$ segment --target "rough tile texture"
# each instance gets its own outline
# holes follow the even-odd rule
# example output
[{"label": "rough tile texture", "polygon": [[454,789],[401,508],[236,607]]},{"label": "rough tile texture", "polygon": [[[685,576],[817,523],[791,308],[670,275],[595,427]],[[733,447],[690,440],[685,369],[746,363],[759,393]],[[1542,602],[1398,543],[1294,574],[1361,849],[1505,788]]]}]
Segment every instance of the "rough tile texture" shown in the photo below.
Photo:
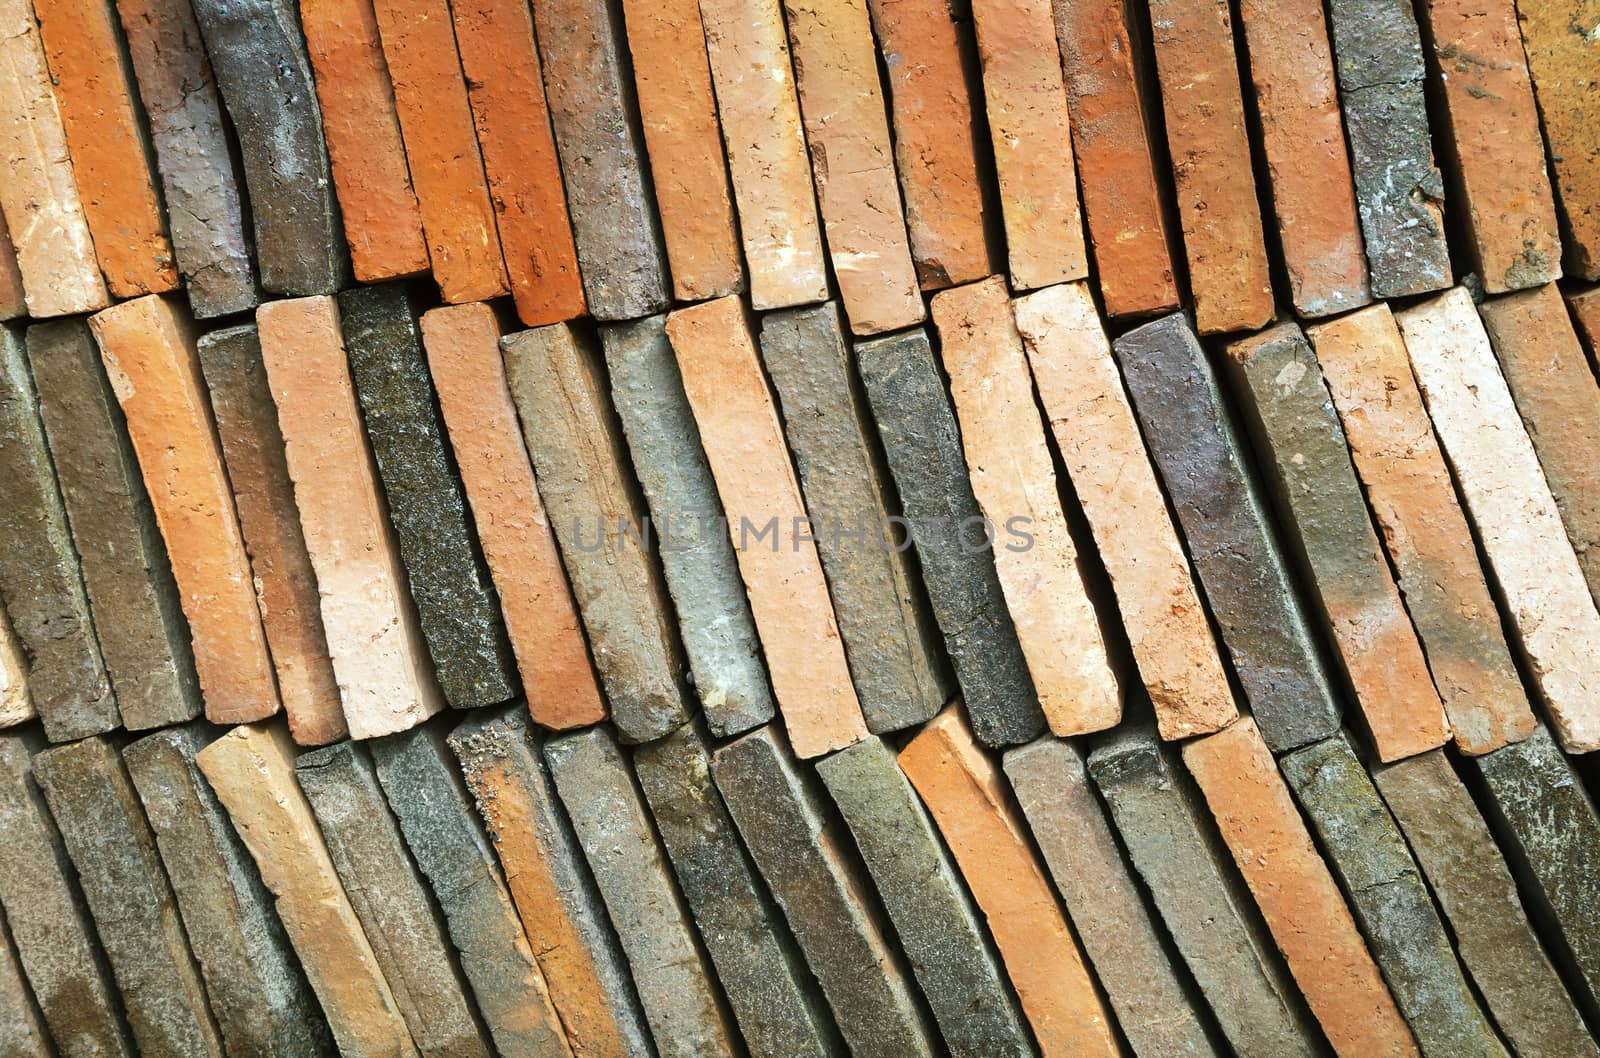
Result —
[{"label": "rough tile texture", "polygon": [[1043,731],[1044,720],[995,568],[992,547],[967,472],[958,428],[925,332],[918,330],[855,345],[856,365],[913,542],[924,587],[951,661],[975,735],[987,745],[1000,746],[1026,741]]},{"label": "rough tile texture", "polygon": [[979,923],[975,904],[916,792],[897,765],[895,751],[875,737],[820,760],[816,768],[848,826],[951,1055],[971,1058],[1033,1055],[1028,1032],[984,926]]},{"label": "rough tile texture", "polygon": [[833,275],[853,334],[864,335],[895,330],[920,322],[925,314],[910,253],[866,0],[785,0],[796,82]]},{"label": "rough tile texture", "polygon": [[333,292],[345,283],[349,270],[322,127],[296,5],[287,0],[198,0],[193,7],[228,115],[237,136],[253,220],[254,249],[263,288],[273,293],[295,296]]},{"label": "rough tile texture", "polygon": [[1570,292],[1565,296],[1577,330],[1587,343],[1591,357],[1600,356],[1600,287],[1591,287],[1586,290]]},{"label": "rough tile texture", "polygon": [[0,914],[0,1037],[5,1039],[15,1058],[54,1058],[54,1051],[33,995],[25,979],[8,931]]},{"label": "rough tile texture", "polygon": [[8,178],[0,184],[0,201],[26,291],[27,312],[37,318],[92,311],[104,307],[109,301],[69,156],[66,137],[30,0],[6,0],[0,7],[0,152],[5,157]]},{"label": "rough tile texture", "polygon": [[316,577],[327,643],[351,738],[367,738],[408,729],[444,707],[411,600],[368,441],[363,430],[342,340],[337,306],[331,297],[271,302],[257,312],[265,370],[272,389],[307,549]]},{"label": "rough tile texture", "polygon": [[1340,662],[1383,760],[1395,760],[1438,746],[1450,738],[1450,728],[1413,626],[1403,604],[1370,519],[1339,421],[1313,352],[1296,324],[1284,323],[1260,335],[1228,346],[1225,361],[1291,547],[1328,623]]},{"label": "rough tile texture", "polygon": [[793,749],[806,759],[855,743],[867,735],[815,544],[799,534],[806,512],[771,392],[763,375],[743,308],[737,299],[727,298],[670,314],[666,328],[725,512],[727,525],[763,648],[773,689]]},{"label": "rough tile texture", "polygon": [[673,295],[678,301],[693,301],[741,292],[744,288],[743,268],[698,0],[673,0],[667,3],[644,0],[622,0],[627,40],[655,199],[669,261]]},{"label": "rough tile texture", "polygon": [[272,716],[280,707],[273,670],[230,487],[201,376],[193,321],[171,301],[152,295],[103,310],[89,321],[145,480],[159,483],[149,496],[169,558],[193,643],[194,659],[209,718],[218,723],[247,722]]},{"label": "rough tile texture", "polygon": [[115,0],[149,128],[178,272],[195,317],[206,318],[249,310],[258,300],[256,271],[245,226],[239,174],[224,126],[222,103],[191,4],[177,0]]},{"label": "rough tile texture", "polygon": [[203,708],[186,624],[168,560],[118,405],[87,327],[77,320],[35,325],[28,330],[27,349],[54,467],[72,530],[105,664],[112,681],[124,727],[137,730],[179,723],[198,715]]},{"label": "rough tile texture", "polygon": [[294,747],[282,727],[254,725],[234,728],[197,754],[198,764],[256,863],[265,887],[273,894],[282,924],[325,1014],[340,1055],[352,1058],[416,1058],[419,1054],[410,1037],[394,997],[338,877],[310,807],[294,779]]},{"label": "rough tile texture", "polygon": [[1320,840],[1327,860],[1339,877],[1396,1002],[1425,1056],[1507,1055],[1506,1050],[1479,1009],[1403,836],[1382,802],[1360,760],[1342,734],[1285,755],[1280,766]]},{"label": "rough tile texture", "polygon": [[1413,6],[1405,0],[1331,0],[1328,8],[1340,91],[1373,296],[1384,299],[1446,288],[1452,280],[1443,216],[1444,180],[1434,166],[1423,85],[1425,65]]},{"label": "rough tile texture", "polygon": [[681,651],[673,629],[667,588],[655,559],[639,538],[628,536],[643,525],[644,505],[628,464],[622,430],[607,397],[599,352],[562,324],[509,335],[501,341],[507,381],[522,423],[522,429],[586,627],[614,721],[627,742],[647,742],[674,729],[687,718]]},{"label": "rough tile texture", "polygon": [[[1426,29],[1444,135],[1440,138],[1450,163],[1452,208],[1465,211],[1469,255],[1485,290],[1492,293],[1531,288],[1562,276],[1562,246],[1534,94],[1514,0],[1428,0],[1416,7]],[[1574,20],[1573,35],[1585,33]]]},{"label": "rough tile texture", "polygon": [[530,9],[525,0],[462,0],[451,4],[457,42],[511,290],[518,316],[525,325],[536,326],[567,320],[585,313],[585,302],[576,249],[544,92]]},{"label": "rough tile texture", "polygon": [[1528,736],[1535,722],[1507,648],[1503,629],[1479,563],[1470,529],[1458,503],[1450,475],[1422,403],[1398,329],[1387,306],[1379,305],[1308,330],[1340,418],[1353,461],[1411,618],[1421,638],[1435,687],[1442,698],[1457,746],[1467,754],[1483,753]]},{"label": "rough tile texture", "polygon": [[1109,660],[1098,617],[1083,580],[1079,556],[1063,514],[1053,466],[1035,404],[1022,342],[1014,322],[1004,279],[998,277],[934,295],[933,310],[975,497],[995,539],[994,562],[1042,708],[1052,731],[1064,737],[1108,728],[1119,722],[1122,704],[1118,677]]},{"label": "rough tile texture", "polygon": [[762,361],[777,394],[784,430],[797,470],[860,703],[869,730],[878,734],[909,727],[931,718],[944,704],[950,692],[935,639],[935,626],[918,596],[908,554],[911,543],[888,519],[890,511],[882,459],[869,433],[865,403],[852,379],[837,307],[832,304],[765,315],[761,328]]},{"label": "rough tile texture", "polygon": [[300,20],[315,77],[325,139],[356,280],[373,282],[425,271],[429,265],[428,245],[424,239],[420,208],[412,184],[397,114],[394,91],[381,45],[373,0],[311,0],[300,4]]},{"label": "rough tile texture", "polygon": [[421,326],[431,375],[482,550],[493,580],[531,715],[544,726],[562,729],[600,721],[607,714],[573,597],[523,442],[499,350],[500,326],[492,309],[481,304],[437,308],[423,315]]},{"label": "rough tile texture", "polygon": [[360,744],[348,742],[301,754],[294,764],[295,776],[320,829],[331,860],[412,1038],[423,1058],[489,1058],[462,974],[429,892],[407,850],[399,828],[383,797],[370,756]]},{"label": "rough tile texture", "polygon": [[1484,805],[1491,823],[1534,904],[1535,914],[1550,927],[1547,935],[1558,963],[1568,970],[1567,983],[1580,1007],[1592,1015],[1600,1006],[1600,906],[1591,897],[1600,884],[1600,816],[1570,763],[1542,727],[1526,740],[1472,760],[1489,796]]},{"label": "rough tile texture", "polygon": [[711,775],[711,759],[703,731],[688,723],[670,736],[634,750],[633,765],[659,835],[746,1046],[753,1056],[816,1058],[835,1053],[840,1044],[830,1018],[796,946],[740,840],[733,821]]},{"label": "rough tile texture", "polygon": [[72,168],[101,270],[112,297],[120,299],[170,291],[178,285],[178,274],[164,228],[161,203],[155,184],[150,147],[142,121],[126,53],[120,43],[115,13],[109,0],[81,4],[67,0],[34,0],[33,6],[71,158]]},{"label": "rough tile texture", "polygon": [[1121,1051],[1114,1039],[1108,1013],[1085,964],[1084,957],[1033,850],[1025,824],[1012,805],[1000,770],[975,742],[956,703],[923,728],[899,753],[898,764],[930,811],[984,916],[1042,1055],[1116,1055]]},{"label": "rough tile texture", "polygon": [[371,744],[379,780],[415,862],[430,884],[465,975],[494,1044],[502,1058],[568,1058],[572,1054],[534,954],[453,757],[438,730],[424,727]]},{"label": "rough tile texture", "polygon": [[61,838],[31,771],[31,757],[47,745],[36,730],[0,736],[0,827],[6,835],[6,855],[0,858],[0,900],[22,968],[62,1058],[133,1058],[134,1051],[110,974]]},{"label": "rough tile texture", "polygon": [[[1088,771],[1105,802],[1135,869],[1142,879],[1180,955],[1211,1009],[1226,1041],[1241,1053],[1308,1056],[1316,1052],[1302,1020],[1294,992],[1237,878],[1226,866],[1226,857],[1205,817],[1205,804],[1151,728],[1126,727],[1096,742],[1088,757]],[[1351,939],[1360,941],[1346,915],[1344,925]],[[1207,745],[1221,736],[1211,734],[1193,745]],[[1327,890],[1338,896],[1324,870]],[[1315,856],[1306,837],[1304,854]],[[1373,967],[1370,978],[1382,987]]]},{"label": "rough tile texture", "polygon": [[648,504],[649,517],[698,699],[712,733],[720,737],[739,733],[772,719],[776,708],[762,660],[758,636],[729,535],[722,527],[723,509],[665,329],[664,316],[601,328],[613,402],[624,430],[633,466]]},{"label": "rough tile texture", "polygon": [[305,980],[256,867],[194,759],[217,736],[217,730],[198,722],[149,735],[123,749],[122,759],[142,803],[181,914],[184,929],[200,968],[212,1012],[228,1054],[267,1054],[299,1058],[328,1055],[332,1043],[320,1009]]},{"label": "rough tile texture", "polygon": [[1134,1051],[1141,1055],[1218,1055],[1210,1037],[1204,1007],[1179,974],[1161,927],[1155,922],[1090,783],[1084,751],[1075,743],[1048,736],[1005,753],[1003,766],[1024,817],[1119,1024]]},{"label": "rough tile texture", "polygon": [[921,288],[928,291],[983,278],[995,270],[993,218],[986,217],[978,157],[980,130],[975,120],[972,97],[979,87],[966,29],[949,6],[937,0],[868,0],[869,12],[887,76],[895,158],[913,260]]},{"label": "rough tile texture", "polygon": [[[659,222],[647,181],[647,164],[623,33],[623,10],[618,0],[533,0],[532,5],[550,115],[560,157],[588,309],[597,319],[634,319],[662,310],[670,303],[671,290]],[[698,173],[693,180],[699,187],[706,178]]]},{"label": "rough tile texture", "polygon": [[1226,844],[1245,879],[1300,990],[1336,1052],[1342,1055],[1417,1055],[1417,1046],[1354,922],[1343,897],[1318,852],[1269,751],[1251,719],[1247,716],[1225,731],[1188,743],[1183,750],[1184,762],[1200,786]]},{"label": "rough tile texture", "polygon": [[1600,38],[1589,32],[1573,32],[1573,26],[1595,26],[1600,14],[1594,0],[1521,0],[1515,5],[1524,52],[1531,75],[1542,128],[1553,162],[1555,186],[1561,209],[1567,250],[1565,266],[1568,274],[1592,280],[1600,279],[1600,139],[1596,133],[1591,104],[1594,82],[1591,72],[1600,56]]},{"label": "rough tile texture", "polygon": [[174,895],[157,852],[153,834],[115,748],[99,736],[38,753],[33,760],[33,773],[59,829],[120,993],[133,1040],[142,1054],[223,1058],[223,1047],[192,952],[178,918]]},{"label": "rough tile texture", "polygon": [[482,300],[507,294],[509,286],[453,28],[447,0],[374,0],[373,6],[393,88],[396,107],[435,278],[447,303]]},{"label": "rough tile texture", "polygon": [[1212,0],[1151,0],[1152,41],[1164,105],[1164,117],[1197,325],[1202,334],[1254,330],[1274,318],[1274,297],[1253,170],[1242,162],[1251,155],[1229,4]]},{"label": "rough tile texture", "polygon": [[1088,266],[1075,178],[1070,121],[1060,55],[1052,44],[1054,29],[1050,0],[977,0],[971,11],[982,68],[982,82],[1007,246],[1010,280],[1019,291],[1086,277]]},{"label": "rough tile texture", "polygon": [[579,1058],[643,1058],[651,1054],[650,1037],[624,957],[577,842],[562,811],[541,753],[541,738],[519,707],[475,715],[460,724],[448,738],[504,870],[511,894],[532,942],[573,1054]]},{"label": "rough tile texture", "polygon": [[1600,469],[1581,455],[1600,444],[1600,389],[1558,287],[1553,284],[1484,302],[1478,309],[1523,424],[1532,443],[1592,595],[1600,597]]},{"label": "rough tile texture", "polygon": [[1573,753],[1600,749],[1600,617],[1563,528],[1558,509],[1468,293],[1460,288],[1396,315],[1410,356],[1411,365],[1461,495],[1510,616],[1510,622],[1536,687],[1564,748]]},{"label": "rough tile texture", "polygon": [[387,286],[356,289],[339,294],[338,305],[353,379],[411,592],[445,700],[457,708],[503,703],[518,692],[514,663],[487,566],[479,553],[465,498],[446,443],[424,354],[415,308],[402,287]]},{"label": "rough tile texture", "polygon": [[1373,769],[1373,777],[1449,924],[1461,960],[1505,1040],[1518,1056],[1598,1056],[1600,1049],[1586,1031],[1581,1018],[1525,912],[1510,870],[1471,796],[1441,750]]},{"label": "rough tile texture", "polygon": [[12,727],[34,719],[37,715],[29,689],[28,680],[29,667],[21,645],[18,641],[3,607],[0,605],[0,728]]},{"label": "rough tile texture", "polygon": [[826,265],[780,0],[706,0],[700,8],[725,145],[735,145],[727,153],[753,308],[761,310],[813,303],[829,296]]},{"label": "rough tile texture", "polygon": [[930,1025],[916,997],[910,975],[879,921],[879,910],[867,884],[845,852],[846,839],[838,824],[826,817],[821,796],[790,751],[782,735],[771,726],[759,728],[713,753],[712,774],[747,848],[782,909],[820,989],[831,1007],[852,1053],[930,1056],[934,1053]]},{"label": "rough tile texture", "polygon": [[1303,317],[1322,317],[1366,304],[1371,297],[1353,180],[1338,97],[1324,6],[1316,0],[1246,0],[1239,11],[1248,50],[1248,69],[1254,90],[1255,110],[1260,126],[1279,238],[1294,308]]},{"label": "rough tile texture", "polygon": [[51,741],[65,741],[111,730],[119,725],[118,710],[100,650],[62,502],[55,479],[21,334],[8,327],[0,327],[0,487],[8,501],[0,506],[0,534],[8,544],[0,550],[0,596],[29,667],[33,702]]},{"label": "rough tile texture", "polygon": [[1154,102],[1145,98],[1150,87],[1133,46],[1128,8],[1122,0],[1054,4],[1055,26],[1063,67],[1080,187],[1101,294],[1108,317],[1139,315],[1176,309],[1181,299],[1174,274],[1163,180],[1157,177],[1148,121]]},{"label": "rough tile texture", "polygon": [[1136,663],[1163,738],[1174,739],[1217,730],[1238,717],[1232,691],[1185,556],[1126,395],[1092,297],[1084,284],[1052,287],[1013,301],[1014,314],[1043,408],[1075,494],[1084,511],[1113,588]]},{"label": "rough tile texture", "polygon": [[254,325],[243,325],[203,334],[196,343],[254,582],[256,595],[291,735],[301,745],[320,745],[346,737],[347,727],[322,621],[317,582],[309,556],[285,456],[284,441],[263,361],[259,335]]},{"label": "rough tile texture", "polygon": [[18,266],[17,254],[4,220],[3,201],[0,201],[0,321],[15,319],[27,315],[28,309],[22,276]]},{"label": "rough tile texture", "polygon": [[614,738],[601,727],[549,740],[544,748],[545,761],[628,962],[643,1012],[661,1058],[698,1058],[739,1053],[739,1040],[682,896],[678,890],[631,771]]}]

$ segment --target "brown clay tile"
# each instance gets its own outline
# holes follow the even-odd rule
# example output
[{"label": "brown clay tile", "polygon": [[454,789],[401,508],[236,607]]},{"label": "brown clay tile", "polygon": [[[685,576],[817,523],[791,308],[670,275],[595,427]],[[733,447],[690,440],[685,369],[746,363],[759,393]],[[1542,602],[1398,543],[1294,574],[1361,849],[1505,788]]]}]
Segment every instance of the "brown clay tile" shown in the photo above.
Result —
[{"label": "brown clay tile", "polygon": [[1600,287],[1595,287],[1585,291],[1569,293],[1567,297],[1568,306],[1578,332],[1587,343],[1592,364],[1600,361]]},{"label": "brown clay tile", "polygon": [[1529,736],[1535,722],[1506,645],[1499,617],[1481,570],[1469,527],[1457,501],[1450,475],[1416,386],[1402,340],[1387,305],[1380,304],[1308,330],[1342,424],[1351,455],[1411,617],[1422,640],[1433,679],[1445,707],[1457,746],[1466,754],[1482,754]]},{"label": "brown clay tile", "polygon": [[5,223],[3,212],[0,212],[0,322],[27,315],[28,311],[22,277],[18,264],[17,254]]},{"label": "brown clay tile", "polygon": [[1438,131],[1443,153],[1450,161],[1451,192],[1459,194],[1468,232],[1469,255],[1486,291],[1494,293],[1523,289],[1561,278],[1562,249],[1553,193],[1545,163],[1546,154],[1514,0],[1426,0],[1416,6],[1425,37],[1431,45],[1432,73],[1440,85],[1442,126]]},{"label": "brown clay tile", "polygon": [[100,267],[111,294],[119,299],[169,291],[178,287],[178,276],[155,184],[150,148],[142,127],[143,115],[110,0],[35,0],[34,6],[78,186]]},{"label": "brown clay tile", "polygon": [[607,711],[585,642],[584,634],[518,424],[517,412],[507,385],[499,343],[501,328],[492,309],[480,303],[434,309],[422,315],[421,326],[434,386],[485,557],[491,571],[532,718],[542,726],[562,730],[605,720]]},{"label": "brown clay tile", "polygon": [[1083,581],[1077,549],[1066,523],[1044,431],[1035,406],[1030,375],[1003,278],[994,278],[935,294],[932,304],[973,489],[983,515],[993,528],[995,567],[1041,706],[1052,731],[1064,737],[1110,728],[1120,720],[1122,703],[1118,677],[1107,654],[1100,623]]},{"label": "brown clay tile", "polygon": [[701,16],[697,0],[623,0],[627,40],[656,201],[669,260],[674,296],[681,301],[694,301],[738,293],[744,289],[743,270]]},{"label": "brown clay tile", "polygon": [[374,0],[374,7],[423,226],[434,276],[447,303],[495,298],[510,291],[508,279],[448,5],[447,0]]},{"label": "brown clay tile", "polygon": [[108,304],[108,293],[99,267],[69,154],[61,113],[54,94],[30,0],[0,1],[0,155],[5,161],[6,179],[0,181],[0,200],[23,279],[29,315],[39,318],[94,311]]},{"label": "brown clay tile", "polygon": [[914,262],[923,291],[984,279],[997,267],[991,252],[992,218],[985,218],[977,142],[979,134],[970,95],[978,88],[976,66],[961,36],[970,30],[958,26],[952,8],[942,0],[867,0],[887,75],[895,155]]},{"label": "brown clay tile", "polygon": [[822,301],[829,295],[824,255],[788,45],[779,0],[704,0],[700,7],[739,220],[753,307],[759,310],[788,307]]},{"label": "brown clay tile", "polygon": [[1149,88],[1137,68],[1138,56],[1131,41],[1126,0],[1080,0],[1054,5],[1055,25],[1064,69],[1073,140],[1087,225],[1106,313],[1111,317],[1153,314],[1178,308],[1180,297],[1174,275],[1167,212],[1152,155],[1146,94]]},{"label": "brown clay tile", "polygon": [[924,319],[924,308],[912,262],[865,0],[785,0],[798,91],[831,264],[852,333],[870,335],[908,327]]},{"label": "brown clay tile", "polygon": [[321,110],[324,134],[355,278],[365,283],[425,272],[430,264],[419,206],[412,184],[372,0],[303,0],[299,10]]},{"label": "brown clay tile", "polygon": [[1086,277],[1088,266],[1077,192],[1069,114],[1060,57],[1055,42],[1050,0],[979,0],[971,5],[982,69],[982,80],[1005,229],[1011,282],[1019,291]]},{"label": "brown clay tile", "polygon": [[256,311],[263,358],[274,398],[308,554],[316,574],[329,653],[338,680],[350,737],[363,739],[408,729],[444,708],[405,578],[369,443],[363,429],[344,348],[336,302],[329,296],[271,301]]},{"label": "brown clay tile", "polygon": [[1290,970],[1336,1053],[1345,1058],[1418,1058],[1416,1046],[1330,872],[1319,855],[1291,795],[1252,717],[1245,716],[1223,731],[1184,744],[1183,760],[1199,785],[1225,842],[1245,879]]},{"label": "brown clay tile", "polygon": [[1086,515],[1113,588],[1138,670],[1153,706],[1162,738],[1176,739],[1218,730],[1236,719],[1238,712],[1209,622],[1091,296],[1084,284],[1064,284],[1027,295],[1013,302],[1016,320],[1044,409],[1074,491]]},{"label": "brown clay tile", "polygon": [[89,320],[127,426],[167,550],[192,637],[195,663],[210,720],[217,723],[243,723],[270,717],[280,709],[275,678],[232,495],[201,374],[193,320],[170,299],[150,295],[106,309]]},{"label": "brown clay tile", "polygon": [[1248,141],[1229,5],[1226,0],[1150,0],[1153,41],[1163,100],[1166,132],[1173,169],[1197,326],[1203,334],[1257,329],[1273,319],[1273,292]]},{"label": "brown clay tile", "polygon": [[859,742],[868,734],[853,685],[816,546],[804,533],[806,512],[772,395],[768,388],[741,303],[732,296],[671,313],[666,328],[720,496],[777,700],[794,753],[806,759]]},{"label": "brown clay tile", "polygon": [[897,760],[934,819],[986,921],[1044,1058],[1069,1055],[1120,1055],[1104,1003],[1062,909],[1037,859],[1028,829],[1012,803],[1008,784],[993,760],[975,743],[958,702],[933,719],[901,750]]},{"label": "brown clay tile", "polygon": [[1295,309],[1303,317],[1322,317],[1350,309],[1371,301],[1367,266],[1325,15],[1321,0],[1242,0],[1239,13],[1249,52],[1248,67],[1254,90],[1279,237]]}]

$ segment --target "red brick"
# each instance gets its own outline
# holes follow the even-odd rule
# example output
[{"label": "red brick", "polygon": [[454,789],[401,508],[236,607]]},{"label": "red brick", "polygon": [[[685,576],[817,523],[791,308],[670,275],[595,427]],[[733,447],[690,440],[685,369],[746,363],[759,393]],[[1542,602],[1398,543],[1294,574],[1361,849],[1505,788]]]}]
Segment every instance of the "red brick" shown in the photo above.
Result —
[{"label": "red brick", "polygon": [[1023,290],[1086,277],[1088,266],[1078,200],[1068,107],[1060,57],[1056,48],[1050,0],[977,0],[971,5],[982,68],[982,80],[1008,249],[1010,279],[1016,289]]},{"label": "red brick", "polygon": [[1466,754],[1482,754],[1527,737],[1536,724],[1509,654],[1497,611],[1481,569],[1472,537],[1411,371],[1404,344],[1387,305],[1380,304],[1308,330],[1345,432],[1351,455],[1412,620],[1420,635],[1435,686],[1444,704],[1457,746]]},{"label": "red brick", "polygon": [[[1083,581],[1077,548],[1068,529],[1043,428],[1036,409],[1022,341],[1015,325],[1004,279],[996,277],[934,295],[932,305],[975,497],[995,533],[994,559],[999,580],[1045,717],[1052,731],[1064,737],[1113,727],[1121,717],[1121,689],[1106,649],[1100,623]],[[1018,528],[1032,538],[1024,543],[1013,534]]]},{"label": "red brick", "polygon": [[120,38],[120,28],[109,0],[35,0],[34,6],[84,210],[102,272],[111,294],[119,299],[169,291],[178,287],[178,276],[154,178],[151,152],[142,127],[143,114]]},{"label": "red brick", "polygon": [[27,315],[26,297],[16,252],[5,223],[3,212],[0,212],[0,322]]},{"label": "red brick", "polygon": [[334,299],[319,296],[269,302],[256,311],[263,357],[275,401],[307,549],[316,574],[329,652],[343,699],[345,716],[352,738],[363,739],[409,729],[444,708],[401,562],[354,393]]},{"label": "red brick", "polygon": [[933,817],[985,919],[1043,1056],[1119,1055],[1103,999],[1087,969],[1083,955],[1035,853],[1029,831],[1012,802],[1008,784],[993,760],[976,744],[957,703],[929,722],[899,753],[898,762]]},{"label": "red brick", "polygon": [[[772,395],[768,388],[741,303],[729,297],[671,313],[666,328],[683,377],[684,386],[723,505],[776,697],[794,753],[806,759],[859,742],[868,734],[852,682],[815,543],[803,536],[797,521],[807,516]],[[771,519],[777,528],[771,544],[755,536]]]},{"label": "red brick", "polygon": [[24,283],[29,314],[37,319],[103,309],[109,298],[98,264],[70,159],[60,111],[53,90],[30,0],[0,0],[0,154],[6,162],[6,179],[0,181],[0,199]]},{"label": "red brick", "polygon": [[1274,299],[1253,172],[1228,0],[1150,0],[1154,48],[1163,98],[1166,133],[1174,174],[1197,326],[1203,334],[1259,329],[1274,317]]},{"label": "red brick", "polygon": [[797,85],[831,263],[852,332],[861,336],[913,326],[925,316],[911,255],[865,0],[785,0]]},{"label": "red brick", "polygon": [[532,718],[544,727],[564,730],[604,721],[608,712],[590,659],[578,613],[519,428],[516,409],[507,385],[499,343],[501,328],[492,309],[479,303],[430,310],[420,320],[431,373],[482,548],[495,584]]},{"label": "red brick", "polygon": [[1278,231],[1295,309],[1304,317],[1323,317],[1365,304],[1371,300],[1366,260],[1324,9],[1320,0],[1243,0],[1240,8]]},{"label": "red brick", "polygon": [[1592,364],[1600,361],[1600,286],[1585,291],[1567,294],[1567,302],[1578,332],[1586,340]]},{"label": "red brick", "polygon": [[1302,993],[1336,1053],[1345,1058],[1416,1058],[1419,1052],[1357,928],[1344,899],[1320,855],[1253,719],[1246,715],[1229,728],[1183,745],[1183,760],[1200,787],[1220,831]]},{"label": "red brick", "polygon": [[1151,314],[1176,309],[1180,302],[1171,259],[1172,248],[1162,191],[1152,158],[1145,91],[1131,39],[1125,0],[1080,0],[1055,4],[1055,23],[1064,69],[1073,140],[1087,225],[1106,313],[1112,317]]},{"label": "red brick", "polygon": [[694,301],[742,292],[745,284],[700,11],[697,0],[623,0],[628,44],[653,184],[677,300]]},{"label": "red brick", "polygon": [[991,252],[991,219],[985,217],[977,144],[978,132],[970,95],[977,83],[975,64],[969,60],[950,6],[942,0],[867,0],[887,73],[896,160],[914,262],[923,291],[979,280],[994,272],[996,265]]},{"label": "red brick", "polygon": [[532,327],[583,316],[586,304],[543,85],[543,79],[527,0],[459,0],[451,5],[458,45],[511,288],[519,320]]},{"label": "red brick", "polygon": [[1115,594],[1137,667],[1152,704],[1162,738],[1175,739],[1218,730],[1239,716],[1216,642],[1121,379],[1093,301],[1084,283],[1045,288],[1014,301],[1014,312],[1048,421],[1075,493],[1088,520]]},{"label": "red brick", "polygon": [[170,300],[150,295],[106,309],[89,319],[114,391],[119,402],[170,560],[193,642],[195,664],[210,720],[217,723],[243,723],[270,717],[280,709],[275,678],[232,495],[202,379],[192,320]]},{"label": "red brick", "polygon": [[509,284],[447,0],[373,0],[383,48],[390,74],[407,157],[420,208],[434,275],[446,303],[482,300],[509,293]]},{"label": "red brick", "polygon": [[801,305],[827,299],[828,289],[823,248],[783,19],[778,0],[704,0],[700,5],[710,63],[738,213],[753,308],[763,310]]},{"label": "red brick", "polygon": [[428,247],[423,235],[420,209],[412,185],[387,66],[382,49],[372,0],[302,0],[298,8],[313,70],[333,179],[356,280],[370,282],[423,272],[429,267]]},{"label": "red brick", "polygon": [[[1434,73],[1441,84],[1444,153],[1452,159],[1451,175],[1464,203],[1472,261],[1487,292],[1497,293],[1536,286],[1560,278],[1562,250],[1553,193],[1545,165],[1545,150],[1514,0],[1427,0],[1417,6],[1426,36],[1431,36]],[[1595,121],[1591,94],[1588,121]],[[1600,65],[1600,51],[1590,57]],[[1597,28],[1592,18],[1586,31]]]}]

